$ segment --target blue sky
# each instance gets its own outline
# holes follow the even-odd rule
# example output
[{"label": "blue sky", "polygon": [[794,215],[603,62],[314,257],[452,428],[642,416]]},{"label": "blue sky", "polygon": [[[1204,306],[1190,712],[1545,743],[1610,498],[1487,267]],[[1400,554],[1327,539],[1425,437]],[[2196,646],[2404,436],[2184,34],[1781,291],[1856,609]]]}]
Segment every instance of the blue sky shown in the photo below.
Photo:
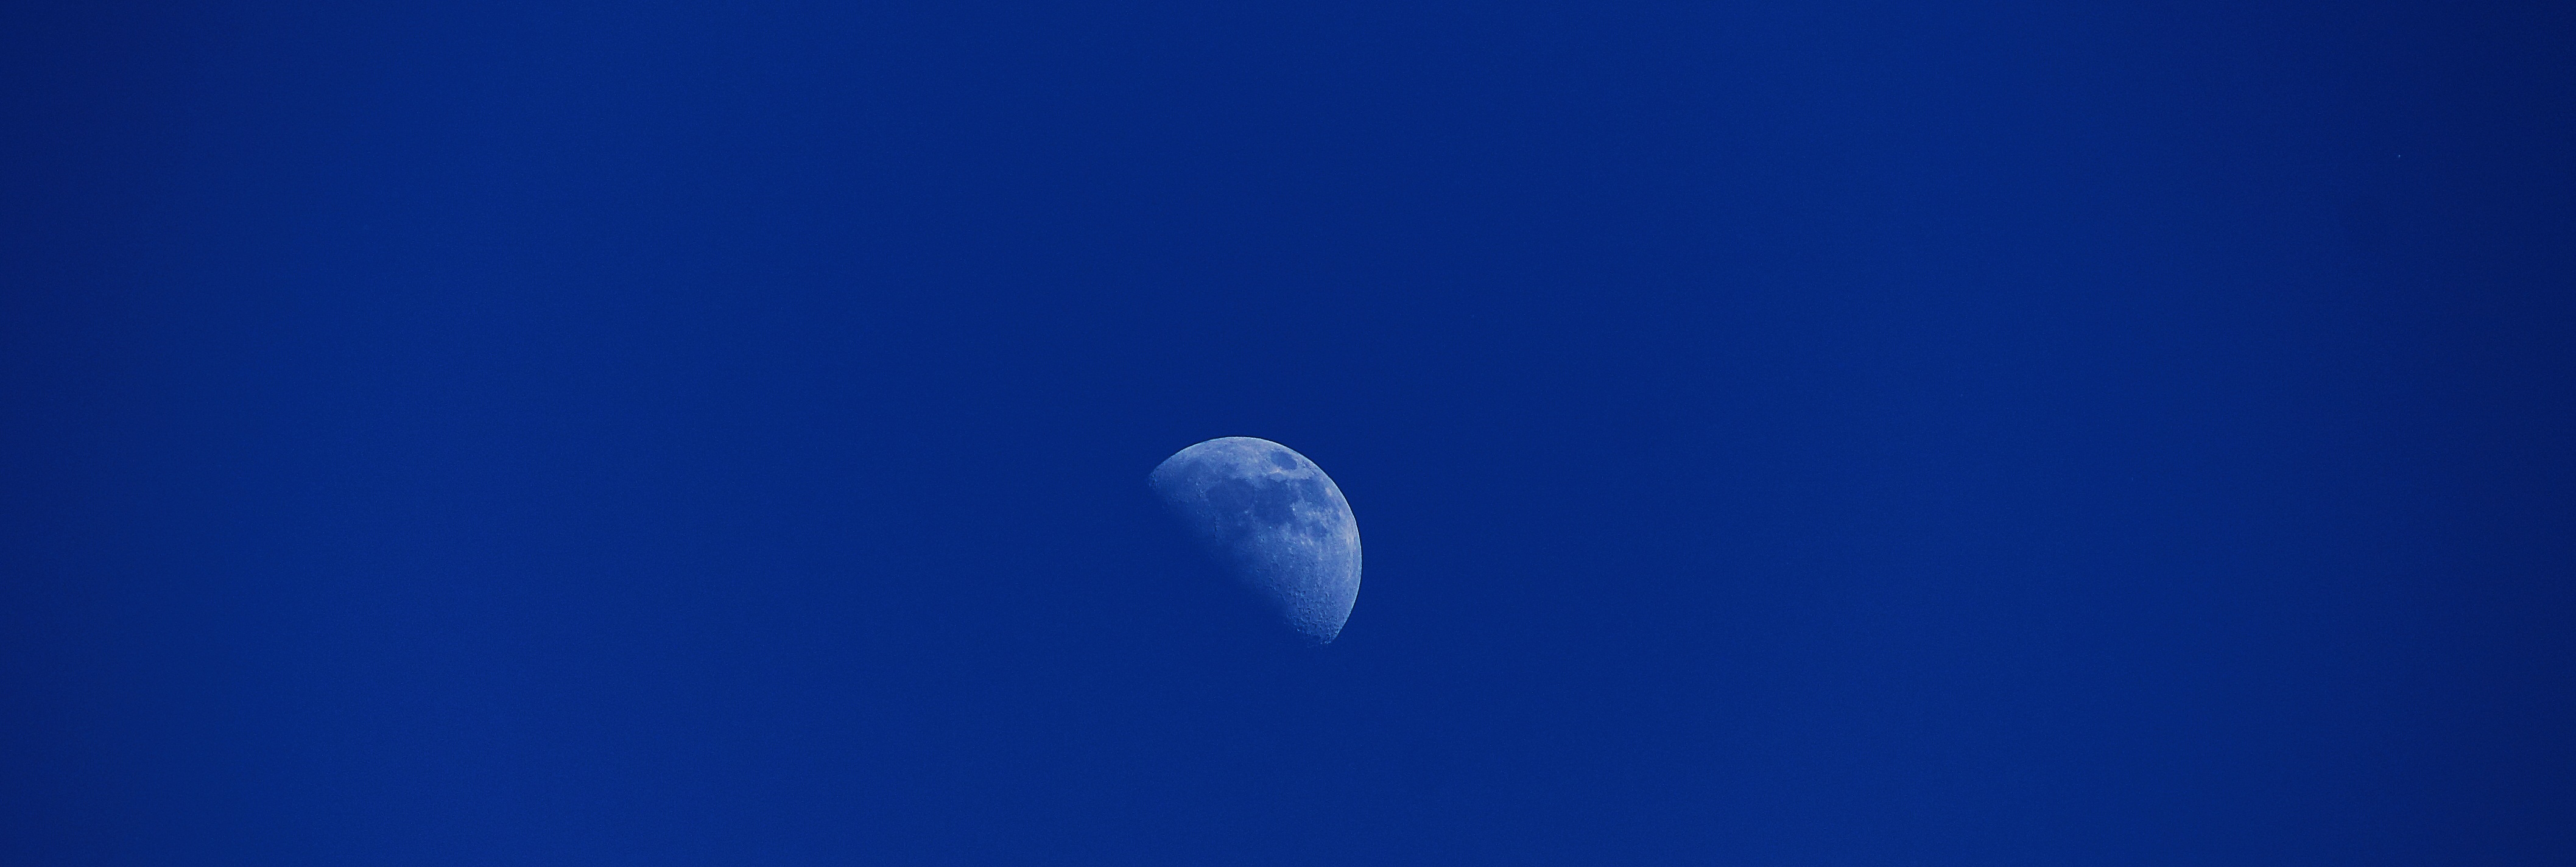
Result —
[{"label": "blue sky", "polygon": [[[2576,855],[2576,647],[2569,632],[2571,127],[2570,19],[2536,4],[1817,4],[761,4],[89,5],[20,6],[7,13],[0,244],[0,532],[0,861],[35,864],[859,863],[2532,864]],[[1360,602],[1335,644],[1303,649],[1264,625],[1158,514],[1143,477],[1178,448],[1236,434],[1281,441],[1326,467],[1352,503],[1366,548]]]}]

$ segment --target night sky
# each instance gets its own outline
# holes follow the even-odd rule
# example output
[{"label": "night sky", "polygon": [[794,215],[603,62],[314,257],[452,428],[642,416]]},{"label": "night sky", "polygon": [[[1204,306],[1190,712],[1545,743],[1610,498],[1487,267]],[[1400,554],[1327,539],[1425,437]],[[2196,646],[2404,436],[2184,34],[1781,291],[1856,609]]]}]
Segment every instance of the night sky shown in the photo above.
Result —
[{"label": "night sky", "polygon": [[[1695,865],[2557,865],[2576,860],[2576,11],[2543,3],[558,3],[12,3],[0,21],[0,862],[15,865],[1680,864]],[[1366,558],[1358,604],[1336,642],[1312,648],[1267,619],[1161,514],[1145,475],[1178,449],[1223,435],[1283,442],[1327,470],[1355,511]]]}]

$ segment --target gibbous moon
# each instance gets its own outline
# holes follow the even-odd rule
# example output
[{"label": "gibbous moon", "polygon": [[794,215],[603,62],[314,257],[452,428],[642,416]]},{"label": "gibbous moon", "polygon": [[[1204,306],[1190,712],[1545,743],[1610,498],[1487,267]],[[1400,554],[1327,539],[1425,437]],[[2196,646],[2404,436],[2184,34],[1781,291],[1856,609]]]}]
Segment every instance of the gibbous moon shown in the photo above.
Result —
[{"label": "gibbous moon", "polygon": [[1361,574],[1361,549],[1354,515],[1339,488],[1315,463],[1283,445],[1252,437],[1227,437],[1200,442],[1167,458],[1149,475],[1148,484],[1171,511],[1232,574],[1291,628],[1317,644],[1329,643],[1339,634],[1355,603]]}]

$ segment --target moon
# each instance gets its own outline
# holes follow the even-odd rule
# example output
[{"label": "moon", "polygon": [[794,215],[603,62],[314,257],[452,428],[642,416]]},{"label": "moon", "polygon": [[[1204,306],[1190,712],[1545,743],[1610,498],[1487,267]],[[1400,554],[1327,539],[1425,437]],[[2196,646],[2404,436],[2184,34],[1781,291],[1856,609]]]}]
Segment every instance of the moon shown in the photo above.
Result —
[{"label": "moon", "polygon": [[1335,640],[1355,605],[1361,574],[1361,549],[1355,517],[1340,489],[1317,464],[1282,444],[1251,437],[1224,437],[1195,444],[1169,457],[1152,471],[1147,482],[1169,509],[1234,576],[1292,630],[1318,645]]}]

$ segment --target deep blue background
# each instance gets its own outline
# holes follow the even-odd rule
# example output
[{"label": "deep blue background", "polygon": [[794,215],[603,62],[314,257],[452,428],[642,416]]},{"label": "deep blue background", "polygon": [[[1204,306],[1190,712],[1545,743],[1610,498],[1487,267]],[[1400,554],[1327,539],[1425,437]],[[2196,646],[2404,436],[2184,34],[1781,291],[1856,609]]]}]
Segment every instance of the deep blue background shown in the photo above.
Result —
[{"label": "deep blue background", "polygon": [[[0,25],[0,666],[0,860],[12,864],[1684,863],[1689,864],[2570,864],[2576,853],[2576,63],[2564,4],[2196,3],[700,4],[15,4]],[[1141,480],[1168,453],[1223,434],[1275,438],[1318,460],[1349,494],[1367,542],[1364,592],[1339,643],[1305,652],[1257,623],[1159,522]]]}]

